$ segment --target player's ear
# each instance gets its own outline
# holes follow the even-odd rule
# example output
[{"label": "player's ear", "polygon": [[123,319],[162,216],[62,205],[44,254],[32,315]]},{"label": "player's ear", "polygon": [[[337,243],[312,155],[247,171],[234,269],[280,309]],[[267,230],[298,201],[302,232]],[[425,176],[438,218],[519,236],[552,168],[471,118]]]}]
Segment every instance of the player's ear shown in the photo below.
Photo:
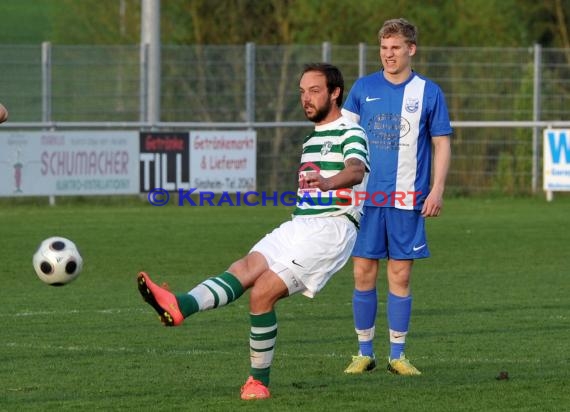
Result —
[{"label": "player's ear", "polygon": [[[336,87],[331,94],[331,100],[337,100],[337,103],[340,95],[340,87]],[[340,107],[340,104],[339,105]]]},{"label": "player's ear", "polygon": [[409,44],[408,49],[409,56],[411,57],[415,55],[417,49],[417,45],[412,43],[413,44]]}]

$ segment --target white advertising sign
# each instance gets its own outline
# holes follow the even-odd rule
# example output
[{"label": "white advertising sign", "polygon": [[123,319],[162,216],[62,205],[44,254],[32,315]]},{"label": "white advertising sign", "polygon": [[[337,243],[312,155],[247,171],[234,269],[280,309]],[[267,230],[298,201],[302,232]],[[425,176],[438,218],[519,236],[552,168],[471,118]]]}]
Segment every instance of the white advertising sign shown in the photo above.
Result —
[{"label": "white advertising sign", "polygon": [[8,132],[0,133],[0,196],[71,195],[122,194],[134,194],[139,192],[139,131],[80,131],[38,132]]},{"label": "white advertising sign", "polygon": [[190,131],[190,187],[195,189],[199,192],[209,192],[218,193],[227,192],[234,193],[255,190],[256,186],[256,131]]},{"label": "white advertising sign", "polygon": [[543,148],[543,187],[545,191],[570,191],[570,130],[558,129],[547,129],[544,131]]}]

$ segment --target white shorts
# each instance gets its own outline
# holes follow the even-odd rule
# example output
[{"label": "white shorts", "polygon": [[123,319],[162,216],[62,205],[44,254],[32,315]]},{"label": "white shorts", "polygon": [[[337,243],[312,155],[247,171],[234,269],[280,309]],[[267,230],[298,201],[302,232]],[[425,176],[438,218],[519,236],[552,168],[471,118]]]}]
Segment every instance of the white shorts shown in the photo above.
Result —
[{"label": "white shorts", "polygon": [[354,224],[346,216],[324,217],[300,217],[296,216],[290,221],[285,222],[268,234],[252,247],[251,251],[261,253],[266,259],[270,269],[276,273],[286,284],[290,295],[300,292],[311,298],[322,289],[329,279],[344,266],[350,257],[356,240],[357,230]]}]

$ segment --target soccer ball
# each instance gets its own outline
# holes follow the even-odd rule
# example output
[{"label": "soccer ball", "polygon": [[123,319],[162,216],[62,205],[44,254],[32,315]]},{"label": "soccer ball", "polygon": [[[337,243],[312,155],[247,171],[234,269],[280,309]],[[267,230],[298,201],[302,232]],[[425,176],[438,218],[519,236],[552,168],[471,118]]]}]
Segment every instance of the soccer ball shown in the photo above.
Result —
[{"label": "soccer ball", "polygon": [[76,279],[82,270],[83,260],[76,246],[71,240],[61,237],[51,237],[41,242],[37,250],[33,256],[33,266],[38,277],[44,282],[52,286],[62,286]]}]

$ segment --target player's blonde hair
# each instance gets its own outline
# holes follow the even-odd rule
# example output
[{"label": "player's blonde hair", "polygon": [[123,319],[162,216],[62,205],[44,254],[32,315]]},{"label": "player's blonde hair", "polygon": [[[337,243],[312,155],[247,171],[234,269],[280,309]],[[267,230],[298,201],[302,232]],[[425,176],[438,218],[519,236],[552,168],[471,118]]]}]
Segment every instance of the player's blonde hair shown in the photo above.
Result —
[{"label": "player's blonde hair", "polygon": [[392,19],[385,21],[378,33],[378,40],[380,43],[382,39],[397,35],[401,35],[405,39],[406,43],[416,45],[417,43],[418,30],[415,26],[406,20],[402,18]]}]

